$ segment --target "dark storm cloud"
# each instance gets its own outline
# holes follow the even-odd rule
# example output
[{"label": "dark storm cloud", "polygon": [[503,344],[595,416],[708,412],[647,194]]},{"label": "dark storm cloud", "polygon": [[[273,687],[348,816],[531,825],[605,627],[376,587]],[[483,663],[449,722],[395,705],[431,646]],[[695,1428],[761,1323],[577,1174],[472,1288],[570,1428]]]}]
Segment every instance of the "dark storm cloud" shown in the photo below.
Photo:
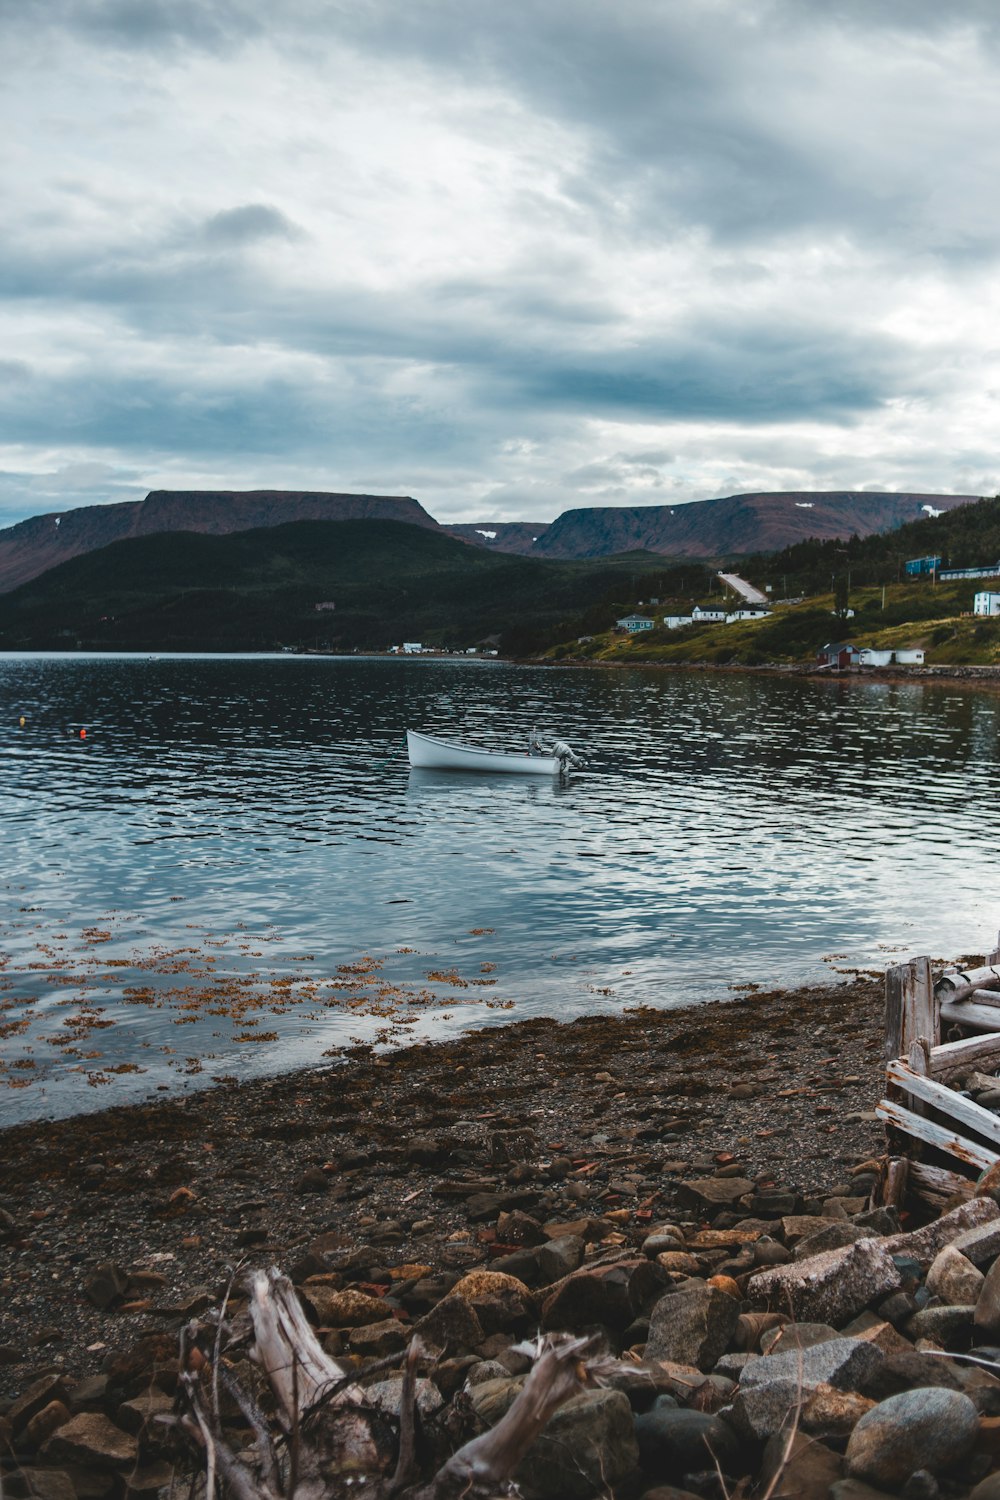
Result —
[{"label": "dark storm cloud", "polygon": [[211,244],[226,246],[238,246],[272,238],[293,240],[301,237],[302,231],[280,211],[264,204],[248,204],[221,211],[210,218],[203,228],[204,238]]}]

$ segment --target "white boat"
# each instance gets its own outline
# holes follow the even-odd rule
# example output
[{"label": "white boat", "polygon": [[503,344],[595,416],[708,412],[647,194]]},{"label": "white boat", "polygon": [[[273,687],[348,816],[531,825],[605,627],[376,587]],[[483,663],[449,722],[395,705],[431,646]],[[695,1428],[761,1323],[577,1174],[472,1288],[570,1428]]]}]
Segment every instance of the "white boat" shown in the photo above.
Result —
[{"label": "white boat", "polygon": [[415,768],[494,772],[522,775],[555,775],[580,762],[565,742],[557,741],[552,747],[542,748],[534,737],[524,754],[495,751],[457,743],[407,730],[407,743],[410,766]]}]

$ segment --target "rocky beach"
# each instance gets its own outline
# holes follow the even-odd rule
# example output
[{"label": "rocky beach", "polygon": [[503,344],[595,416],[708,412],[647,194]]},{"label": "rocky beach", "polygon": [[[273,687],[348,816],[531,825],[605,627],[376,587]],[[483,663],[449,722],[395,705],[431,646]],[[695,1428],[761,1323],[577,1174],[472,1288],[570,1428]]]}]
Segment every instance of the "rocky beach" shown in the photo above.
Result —
[{"label": "rocky beach", "polygon": [[[589,1335],[600,1379],[579,1363],[579,1387],[519,1462],[515,1477],[526,1497],[646,1496],[650,1500],[758,1494],[858,1500],[1000,1494],[1000,1380],[992,1370],[947,1356],[974,1348],[988,1360],[1000,1330],[1000,1213],[990,1187],[925,1225],[869,1204],[885,1139],[872,1107],[882,1091],[882,984],[860,977],[812,990],[752,994],[686,1011],[642,1010],[562,1024],[541,1019],[381,1055],[362,1051],[341,1065],[3,1132],[0,1437],[5,1492],[20,1500],[106,1500],[163,1493],[199,1465],[172,1420],[220,1360],[226,1380],[261,1381],[247,1360],[247,1272],[275,1265],[294,1285],[324,1356],[360,1382],[373,1423],[371,1494],[392,1467],[407,1345],[418,1335],[419,1460],[426,1479],[464,1442],[495,1427],[517,1398],[532,1363],[524,1339]],[[223,1405],[219,1439],[248,1457],[246,1419],[235,1404]],[[226,1304],[226,1334],[215,1353],[215,1312]]]}]

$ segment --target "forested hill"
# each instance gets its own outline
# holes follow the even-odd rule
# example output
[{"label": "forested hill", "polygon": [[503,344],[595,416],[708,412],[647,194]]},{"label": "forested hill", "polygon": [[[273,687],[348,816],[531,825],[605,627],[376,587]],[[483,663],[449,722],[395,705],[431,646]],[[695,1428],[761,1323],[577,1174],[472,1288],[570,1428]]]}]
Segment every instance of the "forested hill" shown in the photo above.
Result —
[{"label": "forested hill", "polygon": [[663,559],[643,556],[591,562],[549,562],[487,552],[446,536],[439,530],[393,521],[303,521],[225,536],[173,532],[121,541],[70,560],[0,598],[0,650],[69,648],[162,650],[263,649],[285,646],[341,651],[383,649],[406,640],[462,648],[489,642],[510,653],[529,653],[586,630],[602,629],[642,594],[705,590],[710,574],[698,564],[671,569]]},{"label": "forested hill", "polygon": [[905,524],[888,533],[847,539],[807,540],[778,551],[740,560],[739,571],[754,582],[771,585],[775,595],[805,595],[829,591],[832,578],[845,571],[849,564],[854,585],[893,583],[905,576],[905,561],[925,556],[940,555],[943,567],[963,568],[990,565],[1000,560],[1000,496],[951,509],[944,514]]}]

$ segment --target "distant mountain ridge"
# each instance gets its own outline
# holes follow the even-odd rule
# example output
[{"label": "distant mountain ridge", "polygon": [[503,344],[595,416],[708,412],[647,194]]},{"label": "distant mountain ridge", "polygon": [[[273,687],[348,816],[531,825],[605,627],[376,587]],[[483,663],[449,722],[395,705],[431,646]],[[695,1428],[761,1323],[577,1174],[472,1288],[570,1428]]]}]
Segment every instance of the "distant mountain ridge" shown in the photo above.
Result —
[{"label": "distant mountain ridge", "polygon": [[537,554],[536,544],[549,527],[549,522],[507,522],[485,521],[473,523],[443,524],[443,530],[455,538],[489,550],[525,556]]},{"label": "distant mountain ridge", "polygon": [[981,497],[887,492],[766,492],[731,496],[674,506],[612,507],[581,508],[564,512],[541,534],[530,555],[564,559],[580,559],[638,550],[682,558],[713,558],[778,550],[806,539],[827,540],[882,533],[937,512],[976,502]]},{"label": "distant mountain ridge", "polygon": [[438,524],[414,498],[333,493],[265,490],[244,492],[155,490],[140,501],[89,506],[33,517],[0,532],[0,593],[7,592],[70,559],[124,539],[167,532],[190,531],[205,534],[224,535],[302,520],[395,520],[440,531]]},{"label": "distant mountain ridge", "polygon": [[565,512],[552,522],[481,522],[441,526],[413,497],[267,490],[245,492],[156,490],[141,501],[90,506],[33,517],[0,532],[0,593],[8,592],[68,560],[124,539],[181,531],[221,536],[306,520],[393,520],[420,526],[490,551],[553,560],[585,560],[641,550],[674,558],[714,559],[774,551],[807,539],[826,540],[888,532],[905,523],[974,502],[980,497],[888,492],[762,492],[670,505],[576,508]]}]

